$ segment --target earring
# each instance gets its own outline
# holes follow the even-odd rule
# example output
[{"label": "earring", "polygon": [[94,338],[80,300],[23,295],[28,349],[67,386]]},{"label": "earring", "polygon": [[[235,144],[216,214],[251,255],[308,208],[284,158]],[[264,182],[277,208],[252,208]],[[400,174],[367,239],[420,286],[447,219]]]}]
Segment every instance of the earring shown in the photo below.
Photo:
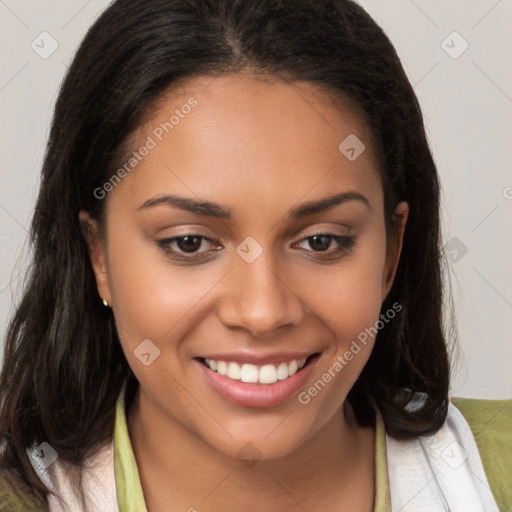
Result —
[{"label": "earring", "polygon": [[103,299],[103,301],[102,301],[104,306],[107,307],[108,307],[108,305],[107,301]]}]

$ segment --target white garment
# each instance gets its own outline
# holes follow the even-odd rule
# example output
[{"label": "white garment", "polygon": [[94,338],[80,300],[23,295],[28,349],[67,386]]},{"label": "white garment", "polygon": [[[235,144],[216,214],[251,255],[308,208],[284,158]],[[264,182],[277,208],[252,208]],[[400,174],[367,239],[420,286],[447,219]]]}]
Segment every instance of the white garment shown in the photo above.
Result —
[{"label": "white garment", "polygon": [[[460,411],[450,402],[446,421],[440,430],[432,436],[423,436],[407,441],[397,441],[386,434],[386,452],[392,507],[392,512],[499,512],[486,478],[477,446],[469,426]],[[107,445],[88,461],[89,470],[84,473],[84,491],[90,502],[87,512],[119,512],[116,495],[114,464],[114,442]],[[55,498],[49,500],[50,512],[82,512],[68,479],[69,472],[59,458],[46,468],[40,462],[34,449],[28,451],[33,465],[44,483],[61,494],[67,500],[64,509]]]},{"label": "white garment", "polygon": [[386,434],[386,451],[392,507],[392,512],[499,512],[484,471],[478,449],[469,425],[459,410],[450,401],[446,421],[438,432],[431,436],[423,436],[407,441],[397,441]]},{"label": "white garment", "polygon": [[[119,512],[116,493],[114,462],[114,449],[113,440],[99,450],[95,455],[86,460],[87,469],[83,473],[83,482],[84,494],[87,498],[87,507],[86,512]],[[50,512],[85,512],[78,499],[78,493],[74,492],[70,477],[70,467],[58,458],[46,468],[45,459],[37,455],[42,445],[27,451],[33,466],[43,482],[48,488],[57,492],[65,501],[64,505],[56,498],[51,495],[48,500]],[[48,444],[43,449],[43,455],[51,449]]]}]

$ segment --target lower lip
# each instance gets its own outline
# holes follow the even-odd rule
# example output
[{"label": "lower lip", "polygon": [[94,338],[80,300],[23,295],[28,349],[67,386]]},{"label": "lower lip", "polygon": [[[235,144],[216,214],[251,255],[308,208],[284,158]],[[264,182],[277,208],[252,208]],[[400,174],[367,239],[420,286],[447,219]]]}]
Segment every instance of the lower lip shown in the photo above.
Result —
[{"label": "lower lip", "polygon": [[198,360],[194,360],[200,367],[203,373],[212,387],[223,397],[234,404],[248,407],[261,408],[276,406],[286,401],[298,391],[304,384],[311,372],[311,370],[317,359],[316,354],[308,363],[293,375],[284,380],[278,381],[272,384],[263,384],[245,383],[240,380],[233,380],[214,371]]}]

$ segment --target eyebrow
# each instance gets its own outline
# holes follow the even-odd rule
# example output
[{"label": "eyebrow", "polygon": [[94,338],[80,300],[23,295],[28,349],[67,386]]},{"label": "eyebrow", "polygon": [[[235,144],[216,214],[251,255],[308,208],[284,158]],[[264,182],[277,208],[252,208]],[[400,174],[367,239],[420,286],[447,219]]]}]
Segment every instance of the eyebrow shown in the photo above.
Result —
[{"label": "eyebrow", "polygon": [[[157,196],[146,201],[137,210],[144,210],[155,206],[164,204],[172,207],[181,209],[198,215],[224,219],[232,219],[232,214],[231,210],[227,209],[216,203],[208,201],[200,201],[190,198],[183,197],[172,194],[170,195],[166,194]],[[371,207],[369,201],[364,195],[354,191],[348,191],[325,198],[319,200],[306,202],[292,209],[288,214],[288,219],[295,220],[324,211],[345,203],[355,201],[362,203],[371,211]]]}]

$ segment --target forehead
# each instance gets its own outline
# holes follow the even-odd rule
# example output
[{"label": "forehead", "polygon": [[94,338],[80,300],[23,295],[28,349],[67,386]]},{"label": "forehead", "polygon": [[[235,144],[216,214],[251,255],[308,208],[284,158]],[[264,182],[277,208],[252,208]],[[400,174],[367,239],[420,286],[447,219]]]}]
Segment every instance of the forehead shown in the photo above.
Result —
[{"label": "forehead", "polygon": [[[381,187],[375,151],[368,128],[363,119],[342,99],[310,82],[286,82],[245,74],[197,77],[181,83],[162,96],[147,115],[146,120],[132,137],[130,151],[121,165],[131,160],[130,171],[114,192],[113,196],[128,192],[132,199],[142,202],[152,195],[174,192],[208,198],[235,206],[238,201],[243,206],[250,197],[261,206],[277,201],[290,204],[336,191],[357,190],[380,201]],[[145,146],[149,148],[141,158],[140,152]]]}]

